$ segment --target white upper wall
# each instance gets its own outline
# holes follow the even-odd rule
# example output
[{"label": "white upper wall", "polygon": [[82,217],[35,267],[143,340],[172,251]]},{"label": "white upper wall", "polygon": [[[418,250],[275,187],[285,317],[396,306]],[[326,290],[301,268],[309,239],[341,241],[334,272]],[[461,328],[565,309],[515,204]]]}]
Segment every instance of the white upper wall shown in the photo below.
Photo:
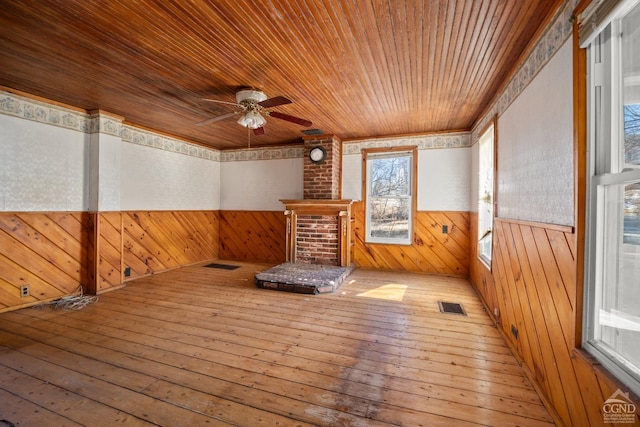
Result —
[{"label": "white upper wall", "polygon": [[119,136],[102,133],[90,133],[89,156],[88,166],[89,168],[89,211],[119,211],[121,208],[121,170],[122,142]]},{"label": "white upper wall", "polygon": [[0,114],[0,211],[80,211],[87,210],[88,206],[86,167],[89,143],[88,134],[74,130],[50,125],[12,116]]},{"label": "white upper wall", "polygon": [[422,211],[470,211],[469,196],[471,180],[471,155],[470,148],[450,148],[452,149],[418,150],[418,187],[417,210]]},{"label": "white upper wall", "polygon": [[386,148],[402,146],[414,146],[418,147],[417,162],[417,209],[421,211],[469,211],[471,175],[471,154],[469,146],[470,136],[467,132],[466,133],[442,134],[414,137],[384,138],[355,142],[347,142],[343,143],[342,182],[342,197],[346,199],[362,200],[362,150],[369,148]]},{"label": "white upper wall", "polygon": [[568,40],[498,120],[498,160],[497,187],[498,217],[564,225],[574,225],[574,189],[573,144],[572,43]]},{"label": "white upper wall", "polygon": [[303,199],[303,168],[304,162],[301,156],[289,158],[249,160],[224,161],[220,163],[221,188],[220,199],[220,210],[251,210],[284,211],[284,205],[278,201],[282,199]]},{"label": "white upper wall", "polygon": [[362,167],[362,155],[359,153],[355,154],[343,154],[342,161],[342,197],[345,199],[349,199],[357,201],[362,200],[362,188],[363,184]]},{"label": "white upper wall", "polygon": [[220,173],[219,152],[122,124],[121,118],[102,114],[91,115],[0,91],[0,211],[72,211],[165,210],[218,210],[220,200]]},{"label": "white upper wall", "polygon": [[124,142],[122,142],[121,181],[121,210],[218,210],[220,197],[220,166],[219,162]]},{"label": "white upper wall", "polygon": [[469,171],[471,180],[470,185],[470,201],[469,199],[470,212],[478,213],[479,173],[479,144],[475,143],[470,149],[470,156],[471,162]]}]

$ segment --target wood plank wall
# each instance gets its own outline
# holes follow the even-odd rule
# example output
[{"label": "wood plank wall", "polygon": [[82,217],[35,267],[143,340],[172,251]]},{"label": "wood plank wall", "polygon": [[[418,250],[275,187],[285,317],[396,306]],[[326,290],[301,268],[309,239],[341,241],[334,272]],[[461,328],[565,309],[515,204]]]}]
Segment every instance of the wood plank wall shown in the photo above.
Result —
[{"label": "wood plank wall", "polygon": [[[576,349],[575,332],[577,315],[576,248],[576,235],[570,228],[501,219],[495,219],[492,272],[477,259],[477,214],[471,214],[471,279],[491,315],[497,307],[500,315],[494,317],[501,332],[521,361],[530,378],[562,424],[578,426],[603,424],[602,405],[618,388],[625,388],[616,382],[580,350]],[[512,325],[518,329],[517,339],[511,332]]]},{"label": "wood plank wall", "polygon": [[469,266],[470,276],[470,280],[477,290],[490,315],[497,321],[494,310],[498,307],[497,290],[491,270],[486,267],[478,258],[478,215],[475,211],[470,214],[470,262]]},{"label": "wood plank wall", "polygon": [[[98,293],[120,286],[123,282],[124,267],[131,267],[131,279],[183,266],[218,258],[219,224],[218,211],[143,211],[141,212],[77,213],[60,212],[0,213],[0,312],[40,303],[72,294],[82,285],[86,291]],[[24,285],[29,285],[30,296],[21,298],[20,288]]]},{"label": "wood plank wall", "polygon": [[95,283],[95,289],[87,289],[91,293],[100,293],[118,287],[123,283],[122,260],[123,245],[122,232],[122,216],[120,212],[111,212],[107,213],[96,213],[94,223],[97,225],[94,231],[97,263],[93,268],[95,272],[96,280],[91,283]]},{"label": "wood plank wall", "polygon": [[[352,209],[354,220],[354,236],[353,259],[356,266],[367,268],[401,270],[467,277],[469,273],[469,212],[416,212],[414,244],[408,246],[369,244],[364,243],[364,208],[362,202],[355,202]],[[282,211],[220,211],[220,259],[227,259],[279,263],[285,261],[285,233],[286,219]],[[442,234],[442,225],[449,225],[449,234]]]},{"label": "wood plank wall", "polygon": [[[414,222],[414,242],[410,245],[395,245],[373,244],[365,243],[365,210],[363,202],[354,202],[352,209],[354,220],[354,245],[353,260],[357,266],[366,268],[400,270],[466,277],[469,275],[469,212],[447,212],[417,211]],[[449,230],[448,234],[442,234],[442,225],[447,225]]]},{"label": "wood plank wall", "polygon": [[137,211],[135,212],[123,212],[123,267],[131,269],[130,279],[152,274],[203,261],[218,258],[219,224],[219,215],[217,211]]},{"label": "wood plank wall", "polygon": [[219,255],[221,259],[276,263],[285,262],[286,217],[283,211],[242,211],[231,210],[227,211],[220,211],[220,244]]},{"label": "wood plank wall", "polygon": [[[26,213],[4,213],[0,214],[0,312],[55,299],[76,292],[80,285],[87,282],[90,271],[87,267],[91,252],[90,233],[90,213],[46,213],[42,212]],[[20,287],[28,284],[30,296],[21,297]]]}]

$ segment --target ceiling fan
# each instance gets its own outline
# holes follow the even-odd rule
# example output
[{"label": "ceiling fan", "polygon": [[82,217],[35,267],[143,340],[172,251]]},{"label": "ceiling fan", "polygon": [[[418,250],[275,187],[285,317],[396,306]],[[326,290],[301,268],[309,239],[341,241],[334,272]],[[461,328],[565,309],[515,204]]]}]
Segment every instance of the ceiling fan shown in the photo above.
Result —
[{"label": "ceiling fan", "polygon": [[261,135],[265,133],[264,126],[266,122],[265,116],[272,117],[298,124],[305,127],[309,127],[313,124],[311,121],[286,114],[275,111],[269,111],[268,109],[293,102],[282,96],[277,96],[269,99],[263,91],[253,88],[245,88],[236,92],[236,103],[211,99],[204,99],[205,101],[232,105],[236,107],[235,111],[211,118],[195,124],[199,126],[205,125],[232,117],[241,114],[241,116],[237,121],[238,124],[249,129],[253,130],[254,135]]}]

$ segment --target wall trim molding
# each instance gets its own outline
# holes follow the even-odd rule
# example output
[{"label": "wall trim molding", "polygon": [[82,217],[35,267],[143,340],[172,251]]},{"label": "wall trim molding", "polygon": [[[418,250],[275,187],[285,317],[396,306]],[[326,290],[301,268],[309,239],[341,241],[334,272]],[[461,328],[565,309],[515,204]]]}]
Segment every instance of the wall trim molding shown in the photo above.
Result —
[{"label": "wall trim molding", "polygon": [[64,128],[85,133],[90,133],[90,118],[89,114],[80,112],[75,110],[29,98],[4,91],[0,91],[0,114],[7,115],[41,123]]},{"label": "wall trim molding", "polygon": [[208,148],[186,141],[171,137],[123,123],[124,118],[104,111],[82,112],[51,103],[44,102],[20,95],[0,90],[0,114],[19,118],[88,134],[102,133],[122,138],[122,141],[213,161],[220,161],[220,151]]},{"label": "wall trim molding", "polygon": [[[124,118],[105,111],[84,112],[9,92],[0,89],[0,114],[6,115],[88,134],[102,133],[118,137],[124,142],[218,162],[256,161],[304,158],[304,146],[299,144],[289,146],[261,147],[231,150],[216,150],[138,127],[125,123]],[[423,135],[408,135],[367,138],[343,142],[343,154],[359,154],[363,149],[395,147],[414,144],[420,150],[455,148],[463,148],[471,146],[471,132],[461,131],[459,132],[446,132]]]},{"label": "wall trim molding", "polygon": [[539,228],[543,228],[543,229],[559,231],[564,233],[573,234],[575,233],[575,227],[571,226],[557,224],[537,222],[533,221],[513,219],[501,217],[496,217],[493,219],[497,222],[507,223]]},{"label": "wall trim molding", "polygon": [[299,158],[304,158],[304,146],[301,145],[270,147],[230,150],[220,151],[220,161],[223,162],[247,161],[268,160],[273,160]]},{"label": "wall trim molding", "polygon": [[409,135],[361,139],[354,141],[343,141],[343,155],[356,154],[360,154],[362,150],[376,148],[385,148],[405,146],[416,146],[418,150],[454,148],[465,148],[470,146],[471,138],[470,132],[445,132],[436,134],[422,135]]},{"label": "wall trim molding", "polygon": [[150,131],[141,129],[127,124],[123,124],[120,134],[122,141],[134,144],[163,150],[171,152],[213,161],[220,161],[220,151],[203,147],[195,144],[183,141],[176,138],[170,137]]}]

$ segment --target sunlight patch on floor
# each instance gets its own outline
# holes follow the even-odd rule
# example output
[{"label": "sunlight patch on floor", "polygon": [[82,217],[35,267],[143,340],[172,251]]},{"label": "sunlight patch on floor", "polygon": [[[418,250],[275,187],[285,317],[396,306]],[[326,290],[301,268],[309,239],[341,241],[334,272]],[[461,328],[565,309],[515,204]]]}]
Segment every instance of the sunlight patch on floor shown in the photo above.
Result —
[{"label": "sunlight patch on floor", "polygon": [[362,297],[381,299],[388,300],[398,301],[402,301],[404,297],[405,293],[407,289],[407,285],[395,284],[386,284],[375,289],[357,294],[357,296]]}]

